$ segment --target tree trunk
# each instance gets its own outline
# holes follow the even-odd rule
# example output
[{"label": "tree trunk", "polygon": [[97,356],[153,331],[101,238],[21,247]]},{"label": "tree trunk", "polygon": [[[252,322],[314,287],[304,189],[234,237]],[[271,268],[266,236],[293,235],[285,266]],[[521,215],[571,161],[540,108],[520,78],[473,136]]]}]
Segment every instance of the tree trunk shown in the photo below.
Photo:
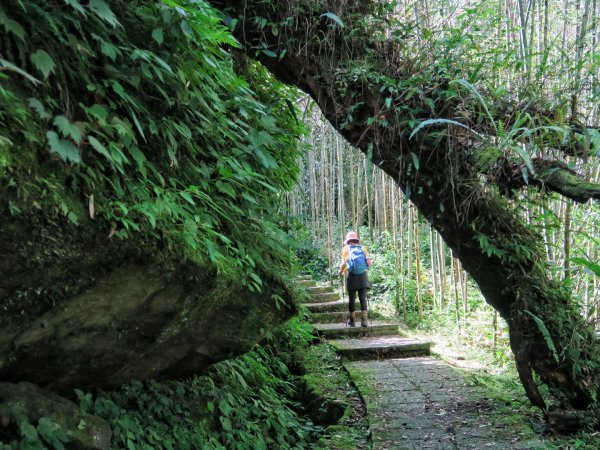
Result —
[{"label": "tree trunk", "polygon": [[420,249],[420,243],[419,224],[418,215],[415,214],[414,227],[414,236],[415,258],[416,289],[419,319],[422,320],[423,318],[423,311],[422,286],[421,262]]},{"label": "tree trunk", "polygon": [[[600,391],[600,357],[592,329],[578,313],[567,292],[548,277],[537,231],[526,226],[515,209],[500,199],[496,191],[484,185],[472,162],[471,149],[456,127],[449,127],[445,134],[437,127],[426,128],[411,139],[411,124],[433,118],[451,119],[462,114],[462,121],[476,127],[481,114],[470,115],[463,108],[459,96],[446,96],[451,86],[449,80],[461,73],[460,67],[434,68],[425,78],[419,78],[418,95],[407,96],[402,86],[413,78],[414,68],[402,52],[402,44],[384,40],[374,23],[363,18],[378,14],[378,3],[365,0],[353,3],[332,1],[266,2],[256,0],[214,2],[218,7],[240,19],[234,33],[249,54],[258,57],[281,81],[297,86],[313,98],[331,124],[353,145],[372,157],[372,162],[393,178],[424,217],[438,232],[479,286],[486,300],[506,320],[520,378],[532,403],[546,410],[546,404],[532,375],[537,373],[563,409],[588,410]],[[257,16],[277,25],[277,34],[261,27]],[[449,133],[454,135],[453,152],[449,154],[447,142]],[[352,69],[359,66],[367,72],[358,78]],[[480,245],[482,236],[490,244],[486,249]],[[490,130],[489,124],[481,131]]]}]

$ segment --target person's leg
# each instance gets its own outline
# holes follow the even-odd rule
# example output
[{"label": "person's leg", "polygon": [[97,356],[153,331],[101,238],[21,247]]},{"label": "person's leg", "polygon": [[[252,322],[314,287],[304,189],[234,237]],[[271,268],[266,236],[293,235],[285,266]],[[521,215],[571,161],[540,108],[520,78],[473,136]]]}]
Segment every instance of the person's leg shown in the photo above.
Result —
[{"label": "person's leg", "polygon": [[355,326],[356,315],[355,310],[355,303],[356,299],[357,291],[353,290],[352,291],[348,291],[349,301],[349,309],[350,317],[348,323],[348,325],[353,326]]},{"label": "person's leg", "polygon": [[358,294],[360,302],[361,308],[361,326],[366,327],[368,326],[367,321],[368,317],[367,304],[367,299],[366,297],[367,293],[367,289],[366,287],[359,290],[358,289]]}]

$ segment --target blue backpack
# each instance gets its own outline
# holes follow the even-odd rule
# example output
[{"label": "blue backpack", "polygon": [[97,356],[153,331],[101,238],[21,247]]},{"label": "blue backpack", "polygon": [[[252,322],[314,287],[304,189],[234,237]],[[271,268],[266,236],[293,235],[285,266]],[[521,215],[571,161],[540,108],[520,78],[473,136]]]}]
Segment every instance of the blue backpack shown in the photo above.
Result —
[{"label": "blue backpack", "polygon": [[357,275],[362,274],[367,271],[368,268],[366,255],[361,245],[351,245],[349,249],[349,253],[346,262],[346,266],[349,273]]}]

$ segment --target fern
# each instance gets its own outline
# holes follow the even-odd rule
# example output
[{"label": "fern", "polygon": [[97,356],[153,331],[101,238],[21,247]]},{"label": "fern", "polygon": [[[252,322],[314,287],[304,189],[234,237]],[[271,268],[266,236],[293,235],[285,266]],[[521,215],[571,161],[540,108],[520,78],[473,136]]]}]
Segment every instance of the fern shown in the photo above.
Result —
[{"label": "fern", "polygon": [[559,358],[558,353],[551,336],[547,328],[542,319],[530,312],[526,310],[525,312],[531,316],[534,320],[548,347],[551,352],[553,357],[558,364],[559,362]]}]

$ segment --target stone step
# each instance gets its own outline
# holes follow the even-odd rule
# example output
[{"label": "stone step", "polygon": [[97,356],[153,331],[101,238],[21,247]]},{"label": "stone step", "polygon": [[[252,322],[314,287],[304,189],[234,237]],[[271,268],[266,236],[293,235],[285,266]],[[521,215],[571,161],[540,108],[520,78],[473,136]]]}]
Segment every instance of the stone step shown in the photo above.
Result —
[{"label": "stone step", "polygon": [[312,286],[307,288],[308,293],[312,295],[328,293],[335,292],[335,287],[330,285],[326,286],[322,286],[316,285],[318,286]]},{"label": "stone step", "polygon": [[422,356],[426,356],[430,354],[431,342],[425,342],[410,338],[400,337],[382,336],[384,337],[371,337],[359,339],[350,339],[332,340],[328,341],[336,348],[337,353],[346,359],[351,360],[362,360],[383,359]]},{"label": "stone step", "polygon": [[303,274],[298,276],[298,280],[301,281],[312,280],[312,279],[311,275],[305,274]]},{"label": "stone step", "polygon": [[316,285],[315,281],[309,279],[307,280],[300,280],[296,281],[296,284],[303,287],[315,287]]},{"label": "stone step", "polygon": [[329,292],[327,293],[311,294],[311,298],[310,303],[320,303],[331,302],[340,300],[340,294],[337,292]]},{"label": "stone step", "polygon": [[349,312],[348,314],[347,308],[345,311],[329,312],[324,312],[320,313],[316,312],[312,313],[308,316],[308,321],[311,323],[333,323],[337,322],[344,323],[347,321]]},{"label": "stone step", "polygon": [[340,300],[337,301],[326,302],[316,303],[305,303],[304,305],[308,310],[308,311],[312,313],[319,312],[342,312],[347,310],[348,306],[347,302]]},{"label": "stone step", "polygon": [[315,328],[319,334],[328,339],[337,338],[357,337],[376,336],[399,336],[399,330],[398,323],[375,321],[368,321],[368,327],[362,327],[360,324],[360,312],[358,312],[356,316],[356,327],[350,327],[344,322],[322,324],[315,324]]}]

